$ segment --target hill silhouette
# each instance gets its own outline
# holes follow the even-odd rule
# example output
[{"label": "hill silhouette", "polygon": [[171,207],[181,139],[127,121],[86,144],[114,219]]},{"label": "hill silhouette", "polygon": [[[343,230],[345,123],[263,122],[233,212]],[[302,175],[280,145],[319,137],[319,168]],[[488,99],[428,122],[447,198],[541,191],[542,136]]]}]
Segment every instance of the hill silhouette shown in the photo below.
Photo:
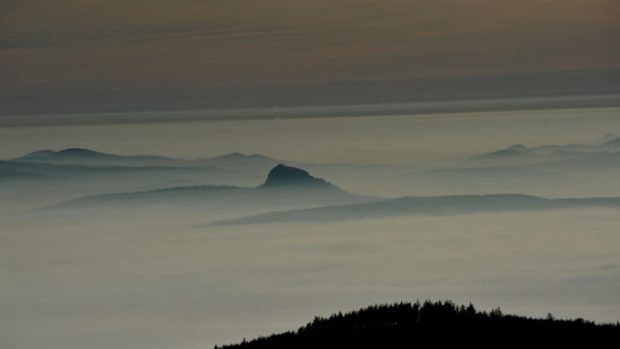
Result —
[{"label": "hill silhouette", "polygon": [[152,155],[121,155],[106,153],[84,148],[68,148],[63,150],[55,151],[47,149],[33,152],[11,160],[18,163],[42,163],[62,165],[87,165],[110,166],[194,166],[198,165],[192,161]]},{"label": "hill silhouette", "polygon": [[299,168],[287,166],[282,164],[279,164],[269,171],[266,181],[261,187],[266,188],[285,186],[329,186],[334,187],[323,179],[314,177],[304,170]]},{"label": "hill silhouette", "polygon": [[200,208],[235,210],[243,207],[248,208],[254,207],[276,209],[280,209],[288,207],[313,207],[334,204],[340,204],[371,201],[372,198],[351,194],[323,180],[312,176],[305,170],[280,164],[271,169],[264,184],[254,187],[222,186],[216,185],[182,186],[146,191],[123,193],[104,194],[78,198],[59,203],[47,208],[83,208],[103,206],[119,207],[125,205],[143,206],[156,205],[168,205],[172,206],[195,205]]},{"label": "hill silhouette", "polygon": [[473,157],[472,160],[534,160],[538,163],[543,162],[548,160],[553,161],[560,157],[587,157],[593,154],[604,152],[615,152],[620,150],[620,138],[611,134],[608,134],[594,144],[553,144],[528,147],[521,144],[515,144],[503,149],[498,150]]},{"label": "hill silhouette", "polygon": [[123,155],[101,152],[89,149],[81,148],[69,148],[57,151],[46,149],[32,152],[20,157],[9,160],[16,163],[41,163],[63,165],[119,166],[130,166],[134,167],[149,166],[184,167],[213,167],[236,170],[241,169],[247,170],[251,169],[264,171],[276,165],[280,161],[258,154],[247,155],[237,152],[204,159],[192,160],[153,155]]},{"label": "hill silhouette", "polygon": [[344,314],[339,313],[326,318],[316,318],[310,323],[296,330],[242,342],[238,344],[215,347],[230,349],[331,348],[411,348],[455,346],[462,347],[492,347],[496,348],[508,346],[538,347],[544,344],[554,347],[568,345],[587,344],[588,347],[615,342],[620,334],[620,324],[597,324],[582,319],[568,320],[557,320],[550,314],[544,319],[503,314],[499,308],[494,309],[489,312],[477,311],[473,305],[457,306],[449,301],[404,303],[373,306]]},{"label": "hill silhouette", "polygon": [[559,209],[594,207],[620,209],[620,198],[615,197],[603,198],[580,198],[550,199],[534,196],[518,194],[490,194],[488,195],[462,195],[427,197],[406,197],[368,202],[324,206],[304,209],[294,209],[283,211],[277,211],[248,216],[217,222],[213,225],[225,225],[246,224],[296,222],[310,223],[315,222],[327,222],[376,218],[422,215],[434,216],[468,214],[486,212],[529,211]]}]

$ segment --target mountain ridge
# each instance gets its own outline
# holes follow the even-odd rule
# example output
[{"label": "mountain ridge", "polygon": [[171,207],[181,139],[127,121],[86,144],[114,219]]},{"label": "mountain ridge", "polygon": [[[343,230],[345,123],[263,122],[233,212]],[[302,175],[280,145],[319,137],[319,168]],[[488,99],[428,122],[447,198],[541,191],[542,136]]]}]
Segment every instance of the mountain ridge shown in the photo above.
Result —
[{"label": "mountain ridge", "polygon": [[489,194],[485,195],[462,195],[394,198],[363,203],[356,203],[324,206],[315,208],[296,209],[270,212],[218,221],[210,224],[214,226],[223,225],[235,225],[304,222],[328,222],[377,218],[384,218],[423,215],[432,216],[469,214],[476,213],[544,210],[574,208],[600,207],[609,208],[620,208],[620,197],[602,197],[551,199],[536,196],[520,194]]},{"label": "mountain ridge", "polygon": [[608,134],[594,144],[552,144],[528,147],[522,144],[514,144],[508,147],[485,153],[473,157],[474,160],[497,160],[513,158],[531,158],[542,157],[552,155],[559,153],[578,155],[587,155],[588,153],[606,151],[620,151],[620,137],[615,137],[611,134]]},{"label": "mountain ridge", "polygon": [[155,165],[164,166],[189,166],[193,167],[202,166],[207,166],[236,167],[250,165],[255,166],[259,165],[272,166],[281,161],[259,154],[251,154],[247,155],[239,152],[228,153],[208,158],[192,160],[155,155],[138,154],[132,155],[124,155],[108,153],[85,148],[74,147],[58,150],[44,149],[31,152],[19,157],[7,160],[12,162],[31,163],[67,164],[80,165],[111,165],[136,166],[151,166]]},{"label": "mountain ridge", "polygon": [[[211,207],[226,207],[233,209],[238,206],[250,206],[254,204],[260,204],[260,206],[295,207],[302,207],[342,203],[363,202],[371,201],[370,197],[352,194],[322,179],[313,177],[305,170],[280,164],[270,171],[266,181],[261,185],[254,187],[224,186],[216,185],[181,186],[134,192],[102,194],[76,198],[60,202],[42,209],[81,208],[112,203],[117,204],[138,204],[145,205],[154,204],[181,205],[191,203],[197,203],[206,204]],[[294,174],[291,180],[290,173]]]}]

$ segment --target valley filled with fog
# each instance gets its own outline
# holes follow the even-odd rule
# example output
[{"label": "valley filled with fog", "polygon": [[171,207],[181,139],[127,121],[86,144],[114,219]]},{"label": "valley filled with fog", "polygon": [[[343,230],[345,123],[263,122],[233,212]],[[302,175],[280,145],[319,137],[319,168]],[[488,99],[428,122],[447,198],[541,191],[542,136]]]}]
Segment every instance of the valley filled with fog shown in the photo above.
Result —
[{"label": "valley filled with fog", "polygon": [[250,120],[0,127],[0,345],[9,348],[198,348],[239,341],[244,337],[294,329],[315,316],[384,302],[444,299],[531,316],[581,317],[599,322],[620,321],[620,181],[620,108],[590,108],[443,114],[323,118],[290,118]]}]

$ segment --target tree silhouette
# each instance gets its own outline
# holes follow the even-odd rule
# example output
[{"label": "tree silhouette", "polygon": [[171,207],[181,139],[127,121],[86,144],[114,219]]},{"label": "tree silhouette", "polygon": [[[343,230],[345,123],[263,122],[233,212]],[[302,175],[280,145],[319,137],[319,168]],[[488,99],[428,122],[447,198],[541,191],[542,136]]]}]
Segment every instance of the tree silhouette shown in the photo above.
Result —
[{"label": "tree silhouette", "polygon": [[616,342],[620,337],[620,325],[616,324],[597,324],[579,318],[575,320],[562,320],[554,318],[550,313],[546,319],[538,319],[504,314],[498,306],[489,312],[477,311],[471,303],[467,306],[457,306],[451,301],[439,301],[433,302],[428,300],[423,303],[398,303],[387,305],[376,305],[344,314],[340,312],[327,318],[316,317],[313,321],[297,330],[255,339],[248,342],[244,337],[242,344],[223,346],[219,349],[290,348],[408,348],[451,345],[480,347],[523,346],[574,346],[579,344],[589,347]]}]

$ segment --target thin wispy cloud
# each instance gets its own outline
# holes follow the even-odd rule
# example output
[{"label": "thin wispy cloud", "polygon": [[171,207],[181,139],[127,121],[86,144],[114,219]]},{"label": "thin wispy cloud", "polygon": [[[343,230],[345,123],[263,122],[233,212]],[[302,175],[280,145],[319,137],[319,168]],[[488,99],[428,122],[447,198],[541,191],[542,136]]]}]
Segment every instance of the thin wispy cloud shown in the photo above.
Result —
[{"label": "thin wispy cloud", "polygon": [[[443,98],[457,98],[468,90],[450,88],[454,83],[441,80],[450,77],[480,78],[544,72],[594,72],[567,84],[564,78],[553,79],[550,86],[540,93],[557,94],[556,89],[581,89],[577,94],[592,94],[591,81],[599,81],[597,91],[616,92],[612,82],[595,77],[597,72],[620,70],[620,46],[615,39],[620,30],[617,18],[620,5],[610,0],[526,1],[517,3],[505,1],[405,1],[397,0],[283,1],[277,0],[187,1],[99,1],[58,0],[53,2],[24,0],[19,2],[4,2],[0,42],[0,79],[11,82],[0,87],[0,93],[4,98],[2,114],[32,110],[36,103],[38,110],[101,109],[101,104],[115,110],[173,109],[257,106],[287,103],[294,104],[344,103],[354,101],[406,101],[426,98],[418,92],[422,79],[426,89]],[[531,77],[527,83],[505,81],[503,95],[518,96],[549,82]],[[492,96],[498,87],[478,82],[471,84],[479,97]],[[115,94],[143,96],[154,103],[128,100]],[[296,90],[295,98],[282,96]],[[48,93],[51,89],[60,95],[52,97]],[[224,91],[234,85],[236,92]],[[333,87],[334,91],[327,92],[325,86]]]}]

